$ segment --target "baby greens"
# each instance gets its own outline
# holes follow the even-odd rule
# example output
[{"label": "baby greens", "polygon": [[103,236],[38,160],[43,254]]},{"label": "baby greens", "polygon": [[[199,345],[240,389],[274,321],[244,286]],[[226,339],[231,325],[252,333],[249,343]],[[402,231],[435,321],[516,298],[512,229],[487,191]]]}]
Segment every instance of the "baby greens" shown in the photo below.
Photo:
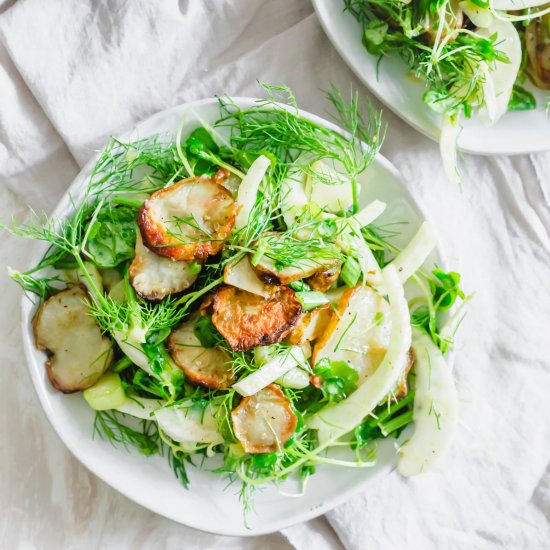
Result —
[{"label": "baby greens", "polygon": [[[199,120],[186,134],[181,126],[176,136],[156,136],[127,143],[113,138],[99,157],[82,195],[73,198],[74,213],[61,220],[31,213],[30,222],[11,227],[14,234],[47,242],[48,248],[40,262],[27,272],[11,272],[16,283],[38,297],[38,315],[45,324],[54,301],[76,285],[85,288],[85,305],[110,349],[104,371],[93,370],[94,381],[78,379],[78,368],[70,372],[90,405],[97,410],[95,432],[112,443],[135,447],[145,455],[166,454],[177,477],[187,486],[186,468],[196,454],[207,460],[217,454],[221,461],[214,471],[242,484],[241,496],[247,511],[253,487],[295,475],[304,482],[322,464],[370,468],[376,462],[376,441],[397,434],[413,420],[414,382],[409,357],[411,325],[422,328],[442,350],[450,346],[450,334],[442,334],[445,312],[463,297],[458,274],[437,269],[428,276],[418,269],[431,250],[414,245],[401,259],[391,239],[400,232],[372,224],[386,206],[378,200],[360,211],[360,180],[379,150],[382,139],[380,116],[368,104],[363,112],[356,92],[346,98],[333,86],[326,95],[344,132],[301,114],[289,88],[263,85],[266,98],[246,107],[229,97],[219,98],[220,117],[212,124]],[[424,296],[407,305],[402,282],[412,273]],[[182,209],[189,209],[193,221],[175,244],[171,240],[176,222],[191,219]],[[205,227],[215,216],[230,229],[218,238]],[[361,393],[368,398],[349,415],[340,413]],[[336,434],[322,424],[326,414],[343,428]],[[351,460],[331,455],[333,447],[348,447]],[[380,29],[368,35],[373,44],[385,36]],[[159,292],[144,296],[139,289],[159,286]],[[173,256],[170,247],[183,247],[186,257]]]}]

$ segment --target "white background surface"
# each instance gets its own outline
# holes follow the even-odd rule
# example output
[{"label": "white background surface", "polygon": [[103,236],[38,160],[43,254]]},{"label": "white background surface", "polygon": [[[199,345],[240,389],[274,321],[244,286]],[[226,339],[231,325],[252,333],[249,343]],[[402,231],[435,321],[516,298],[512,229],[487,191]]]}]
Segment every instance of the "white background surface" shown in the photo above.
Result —
[{"label": "white background surface", "polygon": [[[383,152],[402,171],[411,189],[430,210],[453,265],[463,273],[465,288],[477,292],[463,327],[455,374],[461,397],[463,424],[451,453],[440,470],[408,482],[393,474],[320,520],[257,539],[225,539],[193,531],[155,515],[121,497],[81,467],[64,448],[41,412],[24,363],[19,332],[19,291],[5,275],[5,265],[24,266],[29,244],[0,234],[1,338],[0,343],[0,472],[0,548],[340,548],[545,548],[550,540],[550,398],[550,294],[549,290],[550,154],[517,157],[465,158],[462,190],[445,182],[436,145],[386,111],[383,120],[389,125]],[[22,0],[0,4],[0,81],[0,219],[24,215],[26,204],[50,211],[84,162],[109,133],[121,131],[143,117],[177,103],[215,94],[258,95],[255,80],[291,85],[302,108],[323,115],[327,105],[319,89],[333,83],[361,87],[323,35],[308,0],[111,1]]]}]

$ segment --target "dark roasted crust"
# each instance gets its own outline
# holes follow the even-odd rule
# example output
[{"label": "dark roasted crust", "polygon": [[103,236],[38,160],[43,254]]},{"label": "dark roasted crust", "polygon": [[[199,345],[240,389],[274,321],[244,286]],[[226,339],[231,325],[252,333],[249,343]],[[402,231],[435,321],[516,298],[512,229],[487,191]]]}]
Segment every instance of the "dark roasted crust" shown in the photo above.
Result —
[{"label": "dark roasted crust", "polygon": [[[235,223],[237,208],[231,192],[221,185],[210,180],[202,178],[188,178],[169,187],[155,192],[141,207],[138,214],[138,223],[144,244],[155,253],[175,260],[190,261],[194,259],[205,260],[209,255],[214,255],[221,251],[224,245],[222,241],[228,237]],[[216,231],[211,233],[213,240],[182,244],[178,245],[178,240],[173,236],[167,234],[166,226],[159,220],[155,219],[152,210],[154,201],[184,185],[199,185],[197,184],[213,186],[214,194],[209,206],[214,211],[220,212],[217,203],[226,202],[230,203],[229,211],[223,223]]]},{"label": "dark roasted crust", "polygon": [[[229,286],[223,286],[211,297],[212,321],[220,333],[228,342],[233,351],[246,351],[258,346],[268,345],[280,342],[296,325],[300,317],[302,310],[293,290],[287,287],[278,287],[270,298],[266,299],[251,293]],[[258,311],[252,312],[253,307]]]}]

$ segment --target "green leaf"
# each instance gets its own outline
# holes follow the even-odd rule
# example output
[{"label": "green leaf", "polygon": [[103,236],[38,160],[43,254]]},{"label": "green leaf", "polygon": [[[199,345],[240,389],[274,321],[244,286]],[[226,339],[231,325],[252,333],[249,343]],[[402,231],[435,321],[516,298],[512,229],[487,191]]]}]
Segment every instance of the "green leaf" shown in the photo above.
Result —
[{"label": "green leaf", "polygon": [[209,152],[218,153],[220,149],[208,131],[202,127],[198,127],[191,133],[185,143],[186,152],[189,156],[193,156],[203,158],[205,153]]},{"label": "green leaf", "polygon": [[327,358],[322,358],[315,364],[314,373],[322,378],[322,393],[329,402],[336,403],[344,399],[357,389],[357,384],[359,376],[356,370],[343,361],[332,361]]},{"label": "green leaf", "polygon": [[370,21],[366,27],[363,34],[363,42],[369,53],[376,55],[382,54],[383,50],[382,46],[388,33],[388,24],[382,21]]},{"label": "green leaf", "polygon": [[252,463],[255,469],[267,473],[271,472],[277,461],[277,453],[261,453],[259,454],[255,454],[252,459]]},{"label": "green leaf", "polygon": [[531,110],[536,109],[536,100],[533,94],[521,86],[516,83],[513,87],[512,94],[509,101],[508,106],[508,111],[520,111]]},{"label": "green leaf", "polygon": [[432,273],[437,278],[437,282],[431,281],[434,305],[435,303],[438,310],[446,310],[452,307],[458,297],[464,298],[464,294],[460,287],[460,281],[461,277],[459,273],[453,272],[445,272],[439,269],[435,269]]},{"label": "green leaf", "polygon": [[136,232],[137,228],[135,210],[131,208],[123,206],[116,207],[111,204],[106,204],[99,212],[89,231],[87,249],[96,265],[102,268],[114,268],[124,261],[134,257],[135,251]]},{"label": "green leaf", "polygon": [[217,346],[223,341],[223,337],[220,334],[215,326],[212,322],[210,317],[201,315],[195,322],[193,328],[193,332],[204,348],[211,348]]},{"label": "green leaf", "polygon": [[202,127],[198,127],[189,136],[185,143],[185,148],[187,156],[191,159],[196,159],[193,167],[195,175],[213,175],[217,169],[217,164],[213,158],[219,151],[218,146],[208,131]]},{"label": "green leaf", "polygon": [[[163,343],[149,344],[151,343],[143,343],[142,348],[148,359],[151,370],[154,374],[160,378],[167,378],[162,374],[170,373],[170,382],[173,387],[172,391],[176,396],[183,385],[184,379],[183,371],[177,369],[174,373],[172,366],[170,357]],[[165,386],[162,386],[163,398],[171,398],[170,391],[165,390]]]},{"label": "green leaf", "polygon": [[420,329],[425,330],[429,335],[430,331],[430,312],[428,306],[420,306],[412,312],[411,317],[411,324],[416,327]]}]

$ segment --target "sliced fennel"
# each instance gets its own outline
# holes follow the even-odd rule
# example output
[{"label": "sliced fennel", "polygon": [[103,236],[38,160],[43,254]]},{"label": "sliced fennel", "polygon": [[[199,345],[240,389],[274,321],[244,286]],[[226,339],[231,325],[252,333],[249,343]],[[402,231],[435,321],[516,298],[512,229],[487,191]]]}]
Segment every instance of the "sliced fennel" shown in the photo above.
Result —
[{"label": "sliced fennel", "polygon": [[154,420],[154,413],[166,403],[160,400],[155,399],[134,397],[130,398],[128,397],[122,404],[114,409],[118,411],[143,420]]},{"label": "sliced fennel", "polygon": [[413,333],[412,343],[416,358],[415,367],[416,377],[414,407],[413,411],[414,427],[414,432],[410,439],[399,448],[398,469],[403,476],[413,476],[427,471],[437,465],[451,444],[457,423],[458,399],[452,374],[441,353],[427,334],[415,329]]},{"label": "sliced fennel", "polygon": [[113,331],[113,337],[123,353],[136,365],[141,368],[150,375],[154,376],[147,357],[142,348],[141,344],[145,342],[145,334],[138,330],[129,331]]},{"label": "sliced fennel", "polygon": [[310,166],[312,173],[308,174],[306,180],[306,195],[310,201],[319,206],[322,210],[335,213],[347,210],[353,203],[353,193],[351,183],[347,177],[336,170],[328,164],[328,160],[326,161],[319,160],[315,162]]},{"label": "sliced fennel", "polygon": [[361,228],[366,226],[372,223],[383,213],[386,208],[386,203],[378,200],[374,200],[365,207],[360,211],[352,216],[351,219],[355,223],[357,227]]},{"label": "sliced fennel", "polygon": [[400,281],[396,268],[389,264],[382,272],[383,281],[389,300],[392,323],[392,330],[387,351],[383,360],[374,373],[365,380],[349,397],[337,404],[323,409],[311,417],[307,423],[310,428],[317,429],[320,444],[325,445],[350,431],[362,421],[387,395],[397,384],[408,361],[408,353],[411,342],[411,329],[409,312],[403,286]]},{"label": "sliced fennel", "polygon": [[455,117],[443,116],[442,119],[440,137],[439,141],[440,153],[442,160],[445,173],[451,182],[456,184],[460,183],[460,174],[458,169],[457,158],[458,138],[461,131],[461,127]]},{"label": "sliced fennel", "polygon": [[[305,365],[307,361],[302,350],[299,346],[293,346],[292,348],[276,353],[270,358],[257,370],[232,386],[241,396],[251,396],[281,377],[286,373],[299,365]],[[265,354],[265,350],[261,353]]]},{"label": "sliced fennel", "polygon": [[423,222],[418,231],[407,245],[391,263],[397,270],[401,282],[404,283],[414,274],[419,270],[437,243],[437,234],[435,226],[428,222]]},{"label": "sliced fennel", "polygon": [[164,435],[168,436],[172,440],[178,443],[201,445],[206,444],[210,445],[224,442],[219,430],[214,414],[215,408],[210,404],[204,409],[198,410],[191,407],[192,402],[184,402],[172,405],[160,400],[137,397],[127,397],[122,386],[120,377],[116,374],[110,373],[103,376],[93,387],[86,390],[83,394],[90,407],[97,411],[114,410],[137,418],[156,422]]},{"label": "sliced fennel", "polygon": [[464,12],[476,27],[481,28],[485,28],[491,25],[493,19],[493,15],[490,9],[481,7],[477,5],[470,0],[459,2],[459,6]]},{"label": "sliced fennel", "polygon": [[514,84],[516,80],[522,59],[521,42],[518,32],[512,22],[494,18],[488,27],[478,29],[477,34],[487,38],[497,34],[498,49],[507,56],[509,62],[495,61],[493,66],[487,67],[486,76],[483,89],[489,122],[493,124],[507,112],[508,105]]},{"label": "sliced fennel", "polygon": [[154,417],[164,434],[179,443],[216,444],[224,442],[223,438],[219,432],[217,423],[214,414],[215,408],[210,404],[204,410],[199,410],[186,406],[176,405],[160,408],[154,412]]},{"label": "sliced fennel", "polygon": [[300,172],[287,177],[281,184],[281,200],[280,207],[283,219],[288,228],[293,226],[295,222],[309,202],[305,188],[304,175]]},{"label": "sliced fennel", "polygon": [[124,404],[127,398],[121,383],[120,375],[113,373],[106,373],[98,380],[94,386],[83,391],[83,396],[91,408],[95,410],[105,410],[116,409]]},{"label": "sliced fennel", "polygon": [[517,11],[521,10],[535,7],[542,6],[548,3],[547,0],[489,0],[490,7],[494,10],[498,10],[505,11],[512,10]]},{"label": "sliced fennel", "polygon": [[306,387],[310,384],[309,373],[297,366],[293,367],[281,376],[275,380],[276,383],[284,387],[295,389],[302,389]]},{"label": "sliced fennel", "polygon": [[206,444],[211,445],[223,442],[223,438],[218,430],[213,408],[210,404],[203,410],[197,410],[190,407],[191,403],[180,403],[176,405],[171,405],[159,400],[136,397],[128,398],[122,405],[115,410],[141,419],[155,421],[162,433],[176,443],[185,444],[187,452],[192,452],[197,446]]},{"label": "sliced fennel", "polygon": [[229,263],[224,269],[224,283],[266,298],[271,294],[270,287],[261,281],[250,264],[249,257],[246,255],[237,258],[236,260]]},{"label": "sliced fennel", "polygon": [[270,161],[265,155],[260,155],[252,164],[242,181],[238,189],[237,202],[240,208],[234,227],[237,231],[244,228],[248,224],[249,216],[255,204],[259,187],[270,165]]}]

